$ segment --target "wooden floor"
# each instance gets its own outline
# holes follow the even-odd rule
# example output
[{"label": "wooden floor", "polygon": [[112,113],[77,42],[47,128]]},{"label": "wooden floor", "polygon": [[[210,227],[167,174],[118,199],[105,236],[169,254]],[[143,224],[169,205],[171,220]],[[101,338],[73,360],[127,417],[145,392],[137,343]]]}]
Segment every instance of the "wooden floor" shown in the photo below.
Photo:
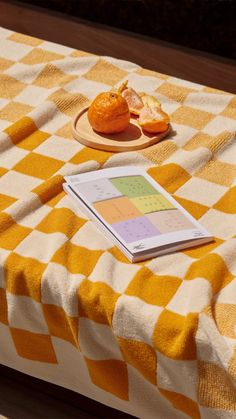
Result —
[{"label": "wooden floor", "polygon": [[69,390],[41,380],[34,378],[2,365],[0,365],[0,418],[17,419],[43,419],[47,418],[54,419],[108,419],[135,419],[134,417],[109,407]]},{"label": "wooden floor", "polygon": [[95,419],[95,416],[87,413],[60,400],[54,398],[45,394],[41,394],[32,389],[28,386],[24,386],[20,383],[12,380],[1,377],[0,386],[0,418],[19,419],[43,419],[47,418],[54,419],[70,419],[74,418],[83,419]]},{"label": "wooden floor", "polygon": [[200,51],[187,49],[176,45],[157,40],[147,37],[84,21],[58,13],[35,7],[29,7],[19,1],[7,0],[0,0],[0,26],[47,40],[100,55],[109,55],[114,57],[128,60],[136,63],[146,68],[230,92],[236,94],[236,61],[209,54]]}]

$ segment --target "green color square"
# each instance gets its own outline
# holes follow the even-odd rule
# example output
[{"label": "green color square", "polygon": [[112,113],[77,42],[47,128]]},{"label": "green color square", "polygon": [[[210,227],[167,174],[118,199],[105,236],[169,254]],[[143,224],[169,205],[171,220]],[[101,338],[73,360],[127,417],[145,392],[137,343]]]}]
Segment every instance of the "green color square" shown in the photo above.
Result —
[{"label": "green color square", "polygon": [[141,196],[159,194],[159,193],[143,176],[139,175],[135,176],[129,176],[114,178],[110,179],[110,180],[115,187],[124,195],[130,198],[138,197]]}]

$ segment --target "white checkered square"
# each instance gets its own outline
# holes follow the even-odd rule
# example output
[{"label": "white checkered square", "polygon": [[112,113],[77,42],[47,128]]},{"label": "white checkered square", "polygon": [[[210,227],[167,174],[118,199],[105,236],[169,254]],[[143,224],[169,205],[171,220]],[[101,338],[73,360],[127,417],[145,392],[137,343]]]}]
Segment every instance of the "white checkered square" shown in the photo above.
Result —
[{"label": "white checkered square", "polygon": [[179,314],[184,316],[191,312],[200,312],[210,303],[212,296],[212,288],[210,282],[203,278],[197,278],[189,281],[184,280],[179,287],[169,303],[166,308],[171,311]]},{"label": "white checkered square", "polygon": [[82,274],[71,274],[64,266],[54,263],[49,263],[43,274],[42,278],[41,291],[41,302],[44,304],[50,304],[62,307],[69,316],[76,317],[78,316],[78,302],[77,291],[84,277]]},{"label": "white checkered square", "polygon": [[7,298],[7,302],[9,307],[8,314],[8,318],[10,327],[22,329],[35,333],[49,334],[48,328],[44,316],[41,303],[37,302],[30,297],[26,296],[14,295],[8,292],[6,294]]},{"label": "white checkered square", "polygon": [[5,194],[6,194],[15,198],[20,198],[33,189],[38,186],[41,182],[42,181],[34,177],[28,176],[18,172],[16,172],[12,170],[7,173],[1,178],[0,179],[0,193]]},{"label": "white checkered square", "polygon": [[29,151],[19,148],[15,147],[12,143],[11,148],[9,148],[3,153],[1,155],[0,165],[5,168],[10,169],[12,168],[28,154],[29,154]]},{"label": "white checkered square", "polygon": [[152,337],[154,328],[157,321],[160,315],[163,310],[163,307],[156,306],[146,303],[138,297],[123,295],[117,301],[113,317],[112,325],[114,332],[117,337],[121,337],[125,339],[129,339],[133,340],[146,342],[153,346]]},{"label": "white checkered square", "polygon": [[206,125],[205,126],[202,131],[207,134],[215,136],[220,134],[224,131],[226,131],[234,133],[236,129],[236,121],[230,118],[225,117],[219,115],[214,118]]},{"label": "white checkered square", "polygon": [[232,99],[234,95],[228,95],[207,93],[203,92],[199,95],[198,91],[193,93],[189,93],[187,97],[184,102],[184,105],[214,114],[218,114],[223,111]]},{"label": "white checkered square", "polygon": [[52,136],[37,147],[34,151],[37,153],[50,157],[61,160],[66,162],[67,161],[71,159],[76,153],[80,151],[83,147],[78,141],[71,140],[67,140],[62,137],[56,135],[52,135]]},{"label": "white checkered square", "polygon": [[162,83],[163,85],[163,80],[156,77],[146,76],[145,77],[134,73],[129,73],[131,74],[126,75],[124,79],[120,80],[116,85],[116,87],[120,86],[125,80],[128,80],[129,85],[134,89],[139,92],[153,93]]},{"label": "white checkered square", "polygon": [[0,56],[6,59],[17,61],[24,57],[24,56],[32,50],[32,47],[27,45],[21,44],[20,43],[8,40],[2,39],[0,43]]},{"label": "white checkered square", "polygon": [[214,209],[210,209],[207,213],[203,215],[199,221],[212,235],[221,239],[225,240],[229,239],[235,235],[236,233],[236,214],[228,214]]},{"label": "white checkered square", "polygon": [[22,256],[29,257],[36,259],[44,263],[48,263],[56,251],[67,239],[65,235],[61,233],[54,233],[48,234],[34,230],[16,247],[15,252]]},{"label": "white checkered square", "polygon": [[79,78],[74,80],[64,86],[65,90],[71,93],[79,93],[87,97],[89,100],[93,100],[99,93],[110,90],[111,86],[110,86],[106,84],[97,82],[90,80],[85,79],[82,77]]},{"label": "white checkered square", "polygon": [[119,347],[112,330],[109,326],[98,323],[84,317],[80,317],[79,322],[79,334],[78,338],[81,350],[83,355],[90,359],[97,360],[103,360],[112,359],[123,360]]},{"label": "white checkered square", "polygon": [[141,268],[140,266],[136,265],[127,265],[126,263],[120,262],[109,253],[105,251],[99,259],[94,269],[89,277],[90,281],[95,282],[102,281],[112,287],[114,291],[121,293],[125,291],[131,280],[134,276]]},{"label": "white checkered square", "polygon": [[67,55],[71,54],[74,50],[72,48],[55,43],[50,42],[48,41],[44,41],[41,45],[40,43],[40,48],[45,50],[48,51],[63,55],[67,56]]},{"label": "white checkered square", "polygon": [[204,179],[193,177],[177,190],[176,195],[182,198],[194,201],[207,206],[211,206],[215,203],[224,195],[227,190],[227,187],[220,185],[214,183],[214,184]]},{"label": "white checkered square", "polygon": [[19,95],[15,97],[15,100],[22,103],[33,106],[36,106],[43,102],[52,92],[55,89],[47,89],[40,87],[30,85],[25,88]]},{"label": "white checkered square", "polygon": [[[84,247],[88,249],[95,250],[106,250],[114,246],[113,242],[109,241],[104,235],[104,234],[99,231],[94,222],[89,221],[83,225],[79,230],[72,238],[71,240],[73,244]],[[91,237],[93,237],[93,240],[91,240]]]},{"label": "white checkered square", "polygon": [[184,253],[183,253],[178,252],[167,255],[163,255],[162,257],[158,258],[158,263],[156,259],[153,259],[145,264],[145,266],[155,274],[158,275],[163,275],[176,276],[176,266],[178,266],[178,277],[182,278],[183,277],[184,277],[190,265],[194,260],[194,259],[184,254]]},{"label": "white checkered square", "polygon": [[45,65],[44,63],[31,66],[21,63],[16,63],[13,65],[5,71],[5,75],[6,74],[24,83],[29,84],[33,82],[44,67]]},{"label": "white checkered square", "polygon": [[160,353],[158,353],[158,369],[157,374],[158,384],[159,388],[182,394],[187,397],[197,402],[197,396],[196,389],[198,374],[196,361],[189,361],[173,360],[164,356]]}]

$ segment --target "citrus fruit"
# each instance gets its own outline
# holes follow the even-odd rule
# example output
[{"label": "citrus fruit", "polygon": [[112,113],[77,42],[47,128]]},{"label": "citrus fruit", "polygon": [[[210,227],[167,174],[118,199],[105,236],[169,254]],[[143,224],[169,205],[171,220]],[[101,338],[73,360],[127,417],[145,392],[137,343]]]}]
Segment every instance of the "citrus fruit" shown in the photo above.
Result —
[{"label": "citrus fruit", "polygon": [[142,109],[144,105],[142,99],[139,95],[134,89],[127,86],[128,81],[127,81],[123,83],[118,90],[118,94],[119,92],[126,101],[127,101],[130,112],[131,113],[135,115],[139,115],[140,110]]},{"label": "citrus fruit", "polygon": [[129,123],[130,119],[130,113],[128,105],[125,99],[118,93],[109,91],[101,93],[96,97],[90,106],[88,110],[88,119],[90,124],[95,131],[106,134],[111,134],[118,133],[124,131],[127,127]]},{"label": "citrus fruit", "polygon": [[142,129],[147,132],[150,133],[154,133],[163,132],[167,130],[168,129],[169,121],[169,116],[159,107],[150,107],[146,105],[141,109],[138,122]]},{"label": "citrus fruit", "polygon": [[144,106],[146,105],[150,107],[161,107],[161,104],[157,98],[151,95],[144,93],[139,93],[140,96],[143,102]]}]

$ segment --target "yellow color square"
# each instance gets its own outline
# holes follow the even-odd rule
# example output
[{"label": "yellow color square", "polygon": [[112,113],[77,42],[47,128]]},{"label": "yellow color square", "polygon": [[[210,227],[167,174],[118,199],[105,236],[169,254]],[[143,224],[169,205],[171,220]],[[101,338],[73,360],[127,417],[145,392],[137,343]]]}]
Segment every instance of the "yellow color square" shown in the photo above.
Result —
[{"label": "yellow color square", "polygon": [[48,100],[52,101],[62,113],[72,117],[75,113],[77,111],[83,107],[89,104],[89,100],[86,97],[79,93],[70,93],[66,91],[63,89],[58,89],[57,91],[51,94],[48,98]]},{"label": "yellow color square", "polygon": [[117,83],[127,75],[127,72],[102,59],[101,59],[82,77],[84,77],[90,80],[95,81],[102,83],[104,83],[112,86]]},{"label": "yellow color square", "polygon": [[233,97],[233,99],[231,101],[221,114],[221,115],[231,118],[236,119],[236,97]]},{"label": "yellow color square", "polygon": [[47,265],[32,258],[24,257],[12,252],[7,258],[4,265],[4,270],[6,285],[6,290],[11,293],[15,295],[19,295],[26,296],[30,297],[39,302],[41,301],[41,281],[43,273]]},{"label": "yellow color square", "polygon": [[195,173],[195,176],[197,176],[206,180],[225,186],[230,186],[235,178],[236,178],[236,165],[219,161],[217,160],[210,160],[205,166]]},{"label": "yellow color square", "polygon": [[0,177],[4,176],[8,171],[7,169],[0,167]]},{"label": "yellow color square", "polygon": [[74,155],[69,162],[75,164],[79,164],[90,161],[96,161],[101,164],[104,164],[107,160],[108,158],[112,156],[112,153],[85,147],[84,148]]},{"label": "yellow color square", "polygon": [[236,186],[234,186],[226,192],[223,196],[213,207],[213,208],[223,212],[231,214],[235,214],[236,212]]},{"label": "yellow color square", "polygon": [[225,412],[225,417],[227,417],[227,411],[231,412],[233,417],[236,410],[235,388],[230,378],[227,370],[222,368],[215,363],[206,362],[198,361],[198,378],[197,397],[200,405],[205,406],[208,408],[216,409],[220,409],[219,411]]},{"label": "yellow color square", "polygon": [[9,59],[0,58],[0,71],[2,72],[7,69],[14,64],[15,64],[14,61],[8,60]]},{"label": "yellow color square", "polygon": [[195,202],[193,201],[178,197],[179,196],[173,196],[174,199],[183,207],[196,219],[198,219],[202,217],[209,209],[210,208],[206,206]]},{"label": "yellow color square", "polygon": [[23,34],[19,33],[12,33],[7,39],[12,41],[17,42],[21,44],[24,44],[32,46],[36,46],[40,45],[43,41],[39,39]]},{"label": "yellow color square", "polygon": [[38,86],[49,89],[58,86],[68,83],[76,78],[76,76],[73,76],[65,73],[57,67],[51,63],[50,63],[46,65],[33,82],[32,84]]},{"label": "yellow color square", "polygon": [[175,123],[180,124],[187,125],[196,129],[201,129],[205,127],[205,126],[216,116],[208,112],[196,109],[186,106],[180,106],[171,116],[171,121]]},{"label": "yellow color square", "polygon": [[37,194],[43,204],[47,203],[47,204],[53,200],[54,202],[57,198],[59,194],[60,195],[61,194],[63,190],[62,185],[64,181],[64,179],[62,175],[56,175],[54,176],[38,186],[31,191]]},{"label": "yellow color square", "polygon": [[138,370],[144,377],[154,385],[158,384],[157,383],[157,358],[155,350],[148,344],[144,342],[129,339],[125,339],[120,337],[117,337],[118,342],[125,360],[128,363]]},{"label": "yellow color square", "polygon": [[191,399],[177,392],[170,391],[162,388],[159,388],[160,393],[166,398],[168,399],[175,409],[183,412],[189,417],[196,419],[201,419],[201,416],[199,410],[198,404]]},{"label": "yellow color square", "polygon": [[112,323],[112,319],[115,308],[116,303],[120,295],[116,292],[108,285],[102,281],[92,282],[86,279],[84,279],[81,284],[78,291],[79,309],[79,316],[88,318],[98,323],[109,325],[113,324]]},{"label": "yellow color square", "polygon": [[78,347],[78,338],[77,340],[78,332],[78,318],[68,316],[62,308],[58,306],[50,304],[43,304],[42,307],[44,316],[48,326],[50,334],[64,340],[68,341],[74,345],[74,346]]},{"label": "yellow color square", "polygon": [[153,335],[154,348],[167,357],[178,360],[192,360],[196,359],[196,344],[195,337],[198,325],[198,313],[190,313],[186,316],[183,316],[174,312],[164,309],[160,315],[156,324]]},{"label": "yellow color square", "polygon": [[27,86],[23,83],[10,76],[5,74],[1,74],[0,91],[0,96],[1,98],[12,99],[16,96],[20,94],[22,90]]},{"label": "yellow color square", "polygon": [[33,333],[25,330],[14,328],[10,328],[11,333],[16,350],[19,356],[30,360],[47,363],[57,364],[57,361],[53,346],[49,335],[43,334]]},{"label": "yellow color square", "polygon": [[50,177],[64,165],[64,162],[50,157],[45,156],[32,152],[25,157],[18,163],[13,167],[13,170],[23,173],[27,175],[31,176],[45,180]]},{"label": "yellow color square", "polygon": [[168,159],[172,154],[178,150],[178,148],[176,144],[171,140],[166,140],[162,142],[160,142],[153,147],[148,147],[140,151],[142,154],[144,156],[157,165],[161,165],[162,164],[164,160]]},{"label": "yellow color square", "polygon": [[14,122],[21,118],[31,111],[32,111],[33,107],[30,106],[19,102],[15,102],[11,101],[13,102],[8,103],[5,107],[0,110],[0,119],[1,119]]},{"label": "yellow color square", "polygon": [[86,362],[91,380],[95,385],[123,400],[129,401],[128,386],[128,375],[126,363],[122,361],[118,360],[99,360],[97,361],[86,358],[84,358]]},{"label": "yellow color square", "polygon": [[173,204],[168,201],[167,198],[160,194],[155,194],[157,195],[148,195],[139,197],[131,198],[130,199],[132,203],[136,206],[141,213],[145,214],[153,212],[158,211],[166,210],[175,208]]},{"label": "yellow color square", "polygon": [[74,212],[67,208],[54,208],[40,223],[36,228],[38,230],[45,233],[52,233],[59,232],[65,234],[70,239],[86,222],[86,220],[78,217]]},{"label": "yellow color square", "polygon": [[156,181],[158,183],[163,187],[170,193],[173,193],[189,180],[191,177],[186,170],[181,167],[180,165],[174,163],[170,163],[162,166],[150,168],[148,171],[149,175],[151,175]]},{"label": "yellow color square", "polygon": [[0,194],[0,211],[1,211],[8,207],[16,201],[16,199],[7,195],[3,194]]},{"label": "yellow color square", "polygon": [[77,246],[68,241],[60,247],[53,256],[51,261],[63,265],[67,270],[73,274],[81,274],[85,276],[90,275],[94,268],[99,258],[103,252],[99,250],[89,250],[83,247]]},{"label": "yellow color square", "polygon": [[18,147],[31,151],[41,144],[47,139],[51,136],[48,133],[38,130],[29,135],[19,143],[17,145]]},{"label": "yellow color square", "polygon": [[126,289],[125,294],[128,295],[137,297],[141,299],[147,303],[159,306],[164,307],[168,304],[178,289],[182,282],[179,278],[173,276],[161,275],[156,275],[146,267],[142,267],[137,273]]},{"label": "yellow color square", "polygon": [[0,215],[0,247],[1,247],[8,250],[12,250],[32,231],[30,228],[24,227],[16,223],[8,214],[2,213]]},{"label": "yellow color square", "polygon": [[157,92],[168,97],[170,99],[178,102],[182,102],[185,100],[189,93],[194,92],[194,90],[186,87],[181,86],[177,85],[179,86],[166,82],[156,89],[156,93]]},{"label": "yellow color square", "polygon": [[19,61],[25,64],[33,65],[45,62],[62,59],[65,57],[63,55],[59,54],[49,51],[44,50],[39,48],[35,48],[25,56]]},{"label": "yellow color square", "polygon": [[2,323],[8,325],[8,311],[7,304],[6,293],[5,289],[1,288],[0,289],[0,323]]},{"label": "yellow color square", "polygon": [[34,133],[38,129],[35,123],[32,119],[27,116],[26,116],[24,117],[23,117],[19,120],[5,129],[4,132],[10,136],[11,140],[14,144],[18,144],[19,142],[23,141],[29,136]]}]

